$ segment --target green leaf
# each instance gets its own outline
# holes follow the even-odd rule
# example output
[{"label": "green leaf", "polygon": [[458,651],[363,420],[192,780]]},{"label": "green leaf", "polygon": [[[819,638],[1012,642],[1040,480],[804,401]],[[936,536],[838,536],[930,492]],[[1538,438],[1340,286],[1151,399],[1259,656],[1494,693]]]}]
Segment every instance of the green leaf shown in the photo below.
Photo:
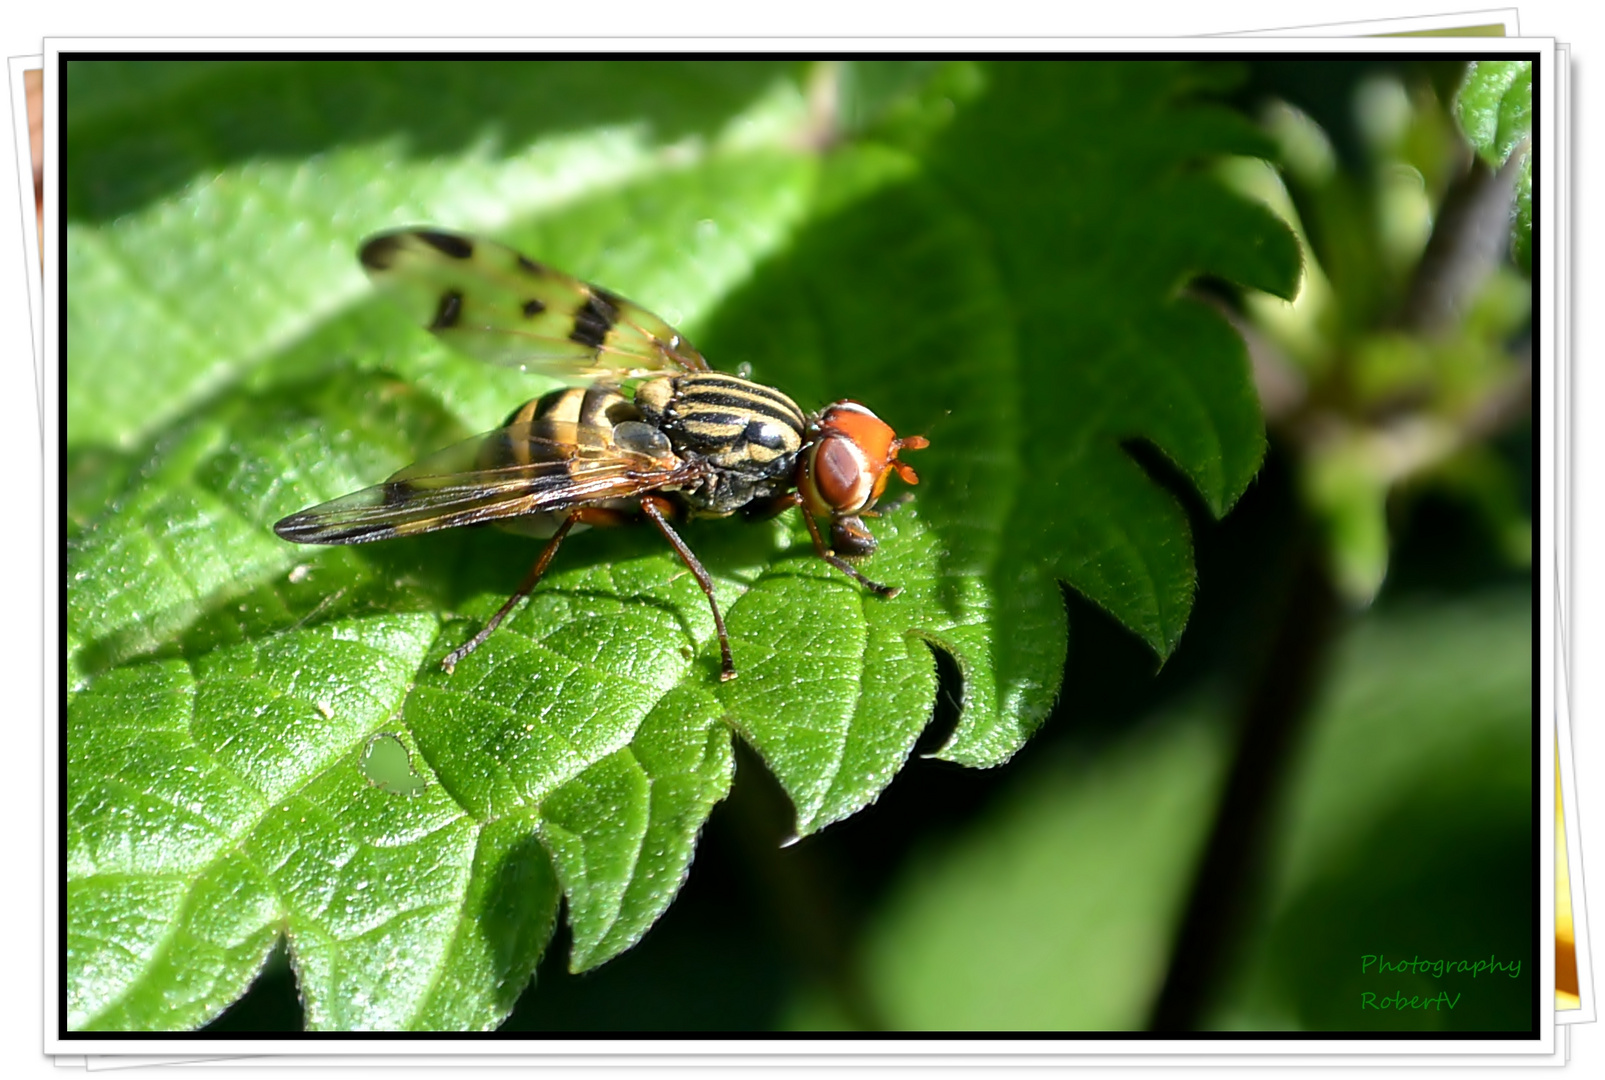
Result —
[{"label": "green leaf", "polygon": [[1522,270],[1531,273],[1532,189],[1531,177],[1532,97],[1532,61],[1483,60],[1470,62],[1455,102],[1455,114],[1466,137],[1485,162],[1495,170],[1503,168],[1514,154],[1520,153],[1512,221],[1512,252]]},{"label": "green leaf", "polygon": [[1192,278],[1208,272],[1288,297],[1298,281],[1299,257],[1295,238],[1265,207],[1230,196],[1197,166],[1201,154],[1268,152],[1262,137],[1236,113],[1175,101],[1185,88],[1229,73],[1221,66],[1095,64],[1003,65],[988,71],[993,84],[933,151],[934,186],[980,225],[969,242],[996,251],[986,326],[1008,328],[1012,361],[994,360],[995,378],[975,379],[963,358],[999,354],[1002,341],[958,353],[952,366],[935,366],[927,382],[957,375],[940,388],[954,415],[931,451],[932,487],[922,500],[948,551],[944,576],[965,578],[983,602],[965,602],[953,584],[943,586],[952,627],[931,626],[928,637],[953,651],[968,680],[964,714],[943,756],[969,764],[994,765],[1013,753],[1043,717],[1056,682],[1064,621],[1055,579],[1063,580],[1127,624],[1163,657],[1176,646],[1191,608],[1194,579],[1187,524],[1176,502],[1145,478],[1122,444],[1142,439],[1169,459],[1217,516],[1230,508],[1257,470],[1264,448],[1262,421],[1239,341],[1210,310],[1175,294]]},{"label": "green leaf", "polygon": [[1376,598],[1386,576],[1389,562],[1388,498],[1393,478],[1377,465],[1378,450],[1362,437],[1348,436],[1309,456],[1300,477],[1301,494],[1321,526],[1329,575],[1339,592],[1357,609],[1368,605]]},{"label": "green leaf", "polygon": [[[892,780],[930,717],[937,685],[932,646],[952,652],[965,679],[963,716],[943,756],[985,766],[1013,755],[1053,706],[1068,636],[1059,580],[1069,581],[1167,656],[1185,627],[1195,581],[1185,513],[1126,453],[1132,440],[1156,446],[1218,516],[1243,492],[1264,448],[1243,346],[1212,311],[1177,292],[1206,273],[1287,295],[1299,271],[1294,239],[1266,210],[1228,195],[1201,166],[1217,154],[1265,152],[1249,124],[1195,97],[1226,84],[1226,68],[1183,64],[945,65],[908,72],[864,68],[851,121],[818,116],[818,70],[767,64],[75,64],[68,75],[68,438],[70,769],[75,1024],[182,1028],[217,1014],[285,934],[312,1028],[488,1027],[506,1014],[546,943],[559,894],[566,896],[578,971],[635,943],[674,898],[709,810],[732,782],[731,730],[751,742],[794,800],[800,837],[867,806]],[[864,572],[906,590],[888,602],[818,561],[796,515],[758,526],[691,521],[682,532],[712,574],[741,678],[720,685],[711,610],[685,566],[649,531],[575,536],[529,601],[448,677],[438,663],[495,611],[539,549],[526,538],[475,529],[352,548],[293,548],[269,530],[278,517],[369,484],[429,451],[491,426],[549,384],[447,353],[370,292],[353,257],[363,236],[409,222],[485,232],[640,301],[686,331],[721,369],[743,364],[811,409],[844,395],[868,402],[901,432],[929,434],[915,499],[873,522],[881,547]],[[156,1007],[176,976],[173,945],[214,880],[250,882],[239,928],[194,955],[212,986],[187,1009]],[[417,781],[377,787],[368,776],[376,735],[401,743]],[[135,830],[184,835],[203,810],[209,841],[173,868]],[[133,721],[155,696],[169,709],[168,734],[131,773],[124,743],[157,736]],[[156,805],[132,819],[99,790],[113,780]],[[123,892],[82,843],[127,850]]]},{"label": "green leaf", "polygon": [[[488,850],[505,841],[503,822],[482,827],[437,789],[417,799],[398,798],[363,783],[354,759],[375,728],[393,715],[434,629],[434,619],[420,614],[337,621],[215,651],[194,662],[156,661],[120,667],[73,697],[69,707],[69,1022],[73,1027],[142,1029],[192,1026],[216,1014],[241,992],[282,931],[294,948],[310,1025],[342,1028],[483,1027],[496,1022],[528,979],[555,913],[557,890],[537,848],[533,888],[519,891],[516,918],[499,920],[505,936],[487,951],[483,930],[498,925],[486,901],[497,875],[471,877]],[[504,857],[487,864],[499,875],[509,871]],[[499,995],[500,1011],[485,1006]]]}]

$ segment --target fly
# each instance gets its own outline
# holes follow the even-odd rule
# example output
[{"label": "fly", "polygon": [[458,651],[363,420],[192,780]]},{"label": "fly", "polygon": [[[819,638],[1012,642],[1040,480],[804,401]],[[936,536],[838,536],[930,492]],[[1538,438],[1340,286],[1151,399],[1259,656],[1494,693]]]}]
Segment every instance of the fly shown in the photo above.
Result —
[{"label": "fly", "polygon": [[[441,662],[447,672],[481,644],[541,579],[566,535],[576,526],[619,525],[646,517],[684,561],[710,602],[721,654],[721,681],[736,675],[725,625],[707,572],[670,522],[684,515],[764,517],[799,508],[818,556],[879,596],[893,597],[901,590],[869,580],[846,560],[871,555],[878,544],[865,525],[893,472],[910,485],[919,479],[898,454],[929,445],[922,436],[902,438],[862,404],[844,399],[807,414],[778,389],[712,370],[693,345],[660,318],[612,292],[577,280],[491,241],[435,230],[402,230],[378,235],[363,243],[359,258],[372,279],[445,343],[487,362],[536,370],[581,384],[522,404],[498,429],[439,451],[372,486],[286,517],[273,527],[287,541],[312,544],[362,543],[493,521],[549,539],[528,574],[481,630]],[[829,544],[818,522],[828,522]]]}]

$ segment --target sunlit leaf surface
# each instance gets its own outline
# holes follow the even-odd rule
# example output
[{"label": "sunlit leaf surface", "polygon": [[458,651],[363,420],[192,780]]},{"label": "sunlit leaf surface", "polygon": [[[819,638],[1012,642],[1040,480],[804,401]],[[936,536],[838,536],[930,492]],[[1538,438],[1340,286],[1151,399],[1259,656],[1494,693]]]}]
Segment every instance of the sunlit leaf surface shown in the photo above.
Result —
[{"label": "sunlit leaf surface", "polygon": [[[1057,693],[1067,638],[1061,579],[1105,608],[1164,657],[1177,645],[1192,605],[1194,572],[1185,513],[1127,452],[1149,442],[1218,516],[1242,494],[1263,455],[1262,425],[1241,344],[1218,317],[1180,291],[1206,273],[1287,295],[1299,272],[1293,238],[1265,209],[1226,193],[1199,164],[1211,155],[1265,152],[1249,124],[1202,98],[1230,81],[1226,67],[1188,63],[850,66],[840,116],[820,111],[819,68],[766,64],[399,64],[84,64],[68,72],[69,994],[76,1027],[187,1027],[209,1019],[239,994],[284,934],[311,1028],[482,1028],[496,1025],[530,977],[564,896],[579,970],[631,946],[670,903],[689,868],[699,827],[732,782],[732,731],[751,743],[794,801],[798,836],[862,810],[891,782],[932,714],[935,648],[952,654],[964,679],[962,717],[941,755],[974,766],[1005,762],[1045,718]],[[498,422],[549,384],[447,353],[370,290],[353,254],[367,234],[410,223],[489,234],[641,302],[687,332],[720,369],[743,364],[811,409],[842,396],[865,401],[903,433],[929,435],[915,499],[871,523],[882,545],[865,572],[906,589],[894,601],[871,596],[814,557],[800,522],[693,522],[683,532],[714,577],[741,677],[720,685],[711,613],[693,578],[650,531],[575,536],[535,595],[449,677],[438,661],[477,630],[526,571],[537,545],[490,529],[351,548],[295,548],[269,529],[280,516],[373,483],[413,459]],[[376,735],[401,743],[418,783],[377,785],[365,771]]]}]

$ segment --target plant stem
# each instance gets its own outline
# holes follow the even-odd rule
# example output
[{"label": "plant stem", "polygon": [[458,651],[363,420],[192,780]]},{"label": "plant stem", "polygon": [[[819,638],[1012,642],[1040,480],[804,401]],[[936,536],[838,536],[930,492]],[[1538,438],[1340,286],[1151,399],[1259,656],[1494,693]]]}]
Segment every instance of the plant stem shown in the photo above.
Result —
[{"label": "plant stem", "polygon": [[1283,787],[1326,669],[1340,623],[1341,605],[1312,521],[1298,521],[1291,563],[1291,587],[1285,590],[1274,633],[1240,717],[1237,746],[1211,833],[1197,871],[1172,953],[1169,970],[1150,1017],[1150,1030],[1164,1032],[1196,1031],[1216,995],[1264,876],[1271,823],[1280,804]]}]

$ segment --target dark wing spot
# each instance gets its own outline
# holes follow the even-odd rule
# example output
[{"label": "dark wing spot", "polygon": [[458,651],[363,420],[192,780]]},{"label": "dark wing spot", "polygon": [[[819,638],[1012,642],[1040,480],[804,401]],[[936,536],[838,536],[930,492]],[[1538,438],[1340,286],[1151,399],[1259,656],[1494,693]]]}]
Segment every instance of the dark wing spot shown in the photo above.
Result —
[{"label": "dark wing spot", "polygon": [[603,288],[596,286],[590,286],[591,294],[611,308],[615,318],[618,310],[627,303],[621,296]]},{"label": "dark wing spot", "polygon": [[451,328],[457,324],[461,316],[462,296],[460,292],[453,290],[443,294],[433,320],[428,329],[436,331]]},{"label": "dark wing spot", "polygon": [[526,317],[532,318],[540,314],[546,310],[546,305],[538,299],[530,299],[523,304],[522,311]]},{"label": "dark wing spot", "polygon": [[389,269],[400,246],[400,240],[398,234],[383,234],[370,239],[359,249],[359,260],[368,270],[381,271]]},{"label": "dark wing spot", "polygon": [[601,348],[616,319],[617,308],[601,296],[593,292],[584,305],[575,315],[575,325],[569,336],[570,340],[590,348]]},{"label": "dark wing spot", "polygon": [[471,258],[473,252],[473,244],[465,238],[454,234],[427,230],[419,230],[414,235],[440,252],[454,258],[461,259]]},{"label": "dark wing spot", "polygon": [[517,254],[517,263],[520,268],[529,273],[536,275],[543,275],[547,272],[542,265],[531,259],[521,254]]}]

